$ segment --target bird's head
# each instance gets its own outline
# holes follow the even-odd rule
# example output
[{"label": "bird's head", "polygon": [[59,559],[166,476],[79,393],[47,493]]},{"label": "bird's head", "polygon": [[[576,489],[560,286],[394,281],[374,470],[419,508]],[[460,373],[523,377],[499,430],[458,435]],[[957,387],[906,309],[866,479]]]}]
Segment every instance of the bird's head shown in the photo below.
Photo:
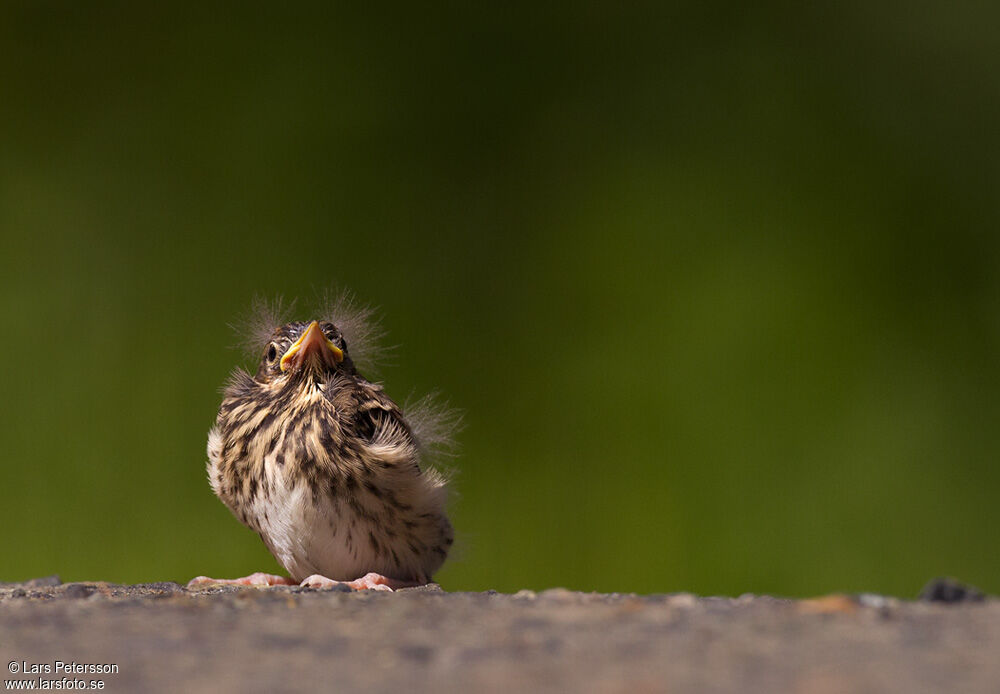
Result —
[{"label": "bird's head", "polygon": [[255,380],[264,384],[292,378],[311,378],[317,381],[325,380],[338,372],[354,373],[354,366],[348,353],[346,342],[341,332],[332,322],[315,320],[308,322],[297,321],[285,324],[275,330],[264,350]]}]

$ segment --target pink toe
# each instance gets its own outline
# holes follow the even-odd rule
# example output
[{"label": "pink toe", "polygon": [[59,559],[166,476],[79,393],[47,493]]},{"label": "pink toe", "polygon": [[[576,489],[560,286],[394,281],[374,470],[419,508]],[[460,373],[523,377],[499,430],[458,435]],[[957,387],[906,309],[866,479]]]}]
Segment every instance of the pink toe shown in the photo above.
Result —
[{"label": "pink toe", "polygon": [[340,582],[318,574],[314,574],[304,579],[300,584],[301,586],[306,587],[320,589],[329,589],[340,583]]},{"label": "pink toe", "polygon": [[258,572],[248,576],[234,579],[216,579],[204,576],[197,577],[188,582],[187,588],[195,588],[213,585],[236,585],[254,587],[265,587],[279,585],[296,585],[289,578],[277,575]]},{"label": "pink toe", "polygon": [[372,590],[390,592],[400,588],[417,586],[421,583],[404,581],[384,576],[373,571],[364,576],[351,581],[339,581],[317,574],[312,575],[302,581],[300,586],[321,589],[329,589],[339,585],[345,585],[354,590]]}]

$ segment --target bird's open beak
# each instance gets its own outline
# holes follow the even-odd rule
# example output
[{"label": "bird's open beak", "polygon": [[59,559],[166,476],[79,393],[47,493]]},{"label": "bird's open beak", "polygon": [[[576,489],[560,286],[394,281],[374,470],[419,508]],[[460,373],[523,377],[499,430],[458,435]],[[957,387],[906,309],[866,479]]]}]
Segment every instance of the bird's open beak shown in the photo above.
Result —
[{"label": "bird's open beak", "polygon": [[317,354],[323,361],[331,366],[344,360],[344,353],[326,337],[320,329],[317,321],[313,321],[306,330],[281,358],[280,363],[280,369],[284,372],[290,368],[298,366],[305,362],[310,354]]}]

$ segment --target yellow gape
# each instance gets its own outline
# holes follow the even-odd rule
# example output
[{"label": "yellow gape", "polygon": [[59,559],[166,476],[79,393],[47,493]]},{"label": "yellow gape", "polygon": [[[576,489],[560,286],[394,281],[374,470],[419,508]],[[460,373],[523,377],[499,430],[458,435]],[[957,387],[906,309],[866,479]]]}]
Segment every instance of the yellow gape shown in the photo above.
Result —
[{"label": "yellow gape", "polygon": [[331,342],[322,332],[317,321],[313,321],[299,338],[287,351],[280,360],[280,368],[283,372],[287,370],[289,361],[300,352],[307,353],[311,347],[321,348],[325,345],[333,354],[334,361],[338,363],[343,361],[344,357],[343,351]]}]

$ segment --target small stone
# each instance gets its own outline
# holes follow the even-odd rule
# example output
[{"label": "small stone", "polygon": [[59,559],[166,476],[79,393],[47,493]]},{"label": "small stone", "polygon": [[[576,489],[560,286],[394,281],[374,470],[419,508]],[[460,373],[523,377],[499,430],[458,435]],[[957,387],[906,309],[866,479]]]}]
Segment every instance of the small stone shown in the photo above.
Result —
[{"label": "small stone", "polygon": [[670,607],[691,608],[697,606],[697,597],[690,593],[677,593],[669,596],[667,603]]},{"label": "small stone", "polygon": [[93,586],[80,583],[73,583],[68,584],[63,594],[65,597],[73,599],[80,599],[88,597],[96,592],[96,588]]},{"label": "small stone", "polygon": [[51,576],[41,577],[22,582],[22,585],[33,588],[55,586],[61,585],[61,578],[57,575],[49,575]]},{"label": "small stone", "polygon": [[889,609],[896,606],[898,601],[892,598],[877,594],[871,593],[862,593],[857,596],[858,603],[863,607],[867,608],[882,609]]},{"label": "small stone", "polygon": [[930,581],[921,592],[918,599],[925,602],[940,602],[950,604],[964,602],[980,602],[985,600],[985,596],[979,589],[949,577],[942,577]]}]

